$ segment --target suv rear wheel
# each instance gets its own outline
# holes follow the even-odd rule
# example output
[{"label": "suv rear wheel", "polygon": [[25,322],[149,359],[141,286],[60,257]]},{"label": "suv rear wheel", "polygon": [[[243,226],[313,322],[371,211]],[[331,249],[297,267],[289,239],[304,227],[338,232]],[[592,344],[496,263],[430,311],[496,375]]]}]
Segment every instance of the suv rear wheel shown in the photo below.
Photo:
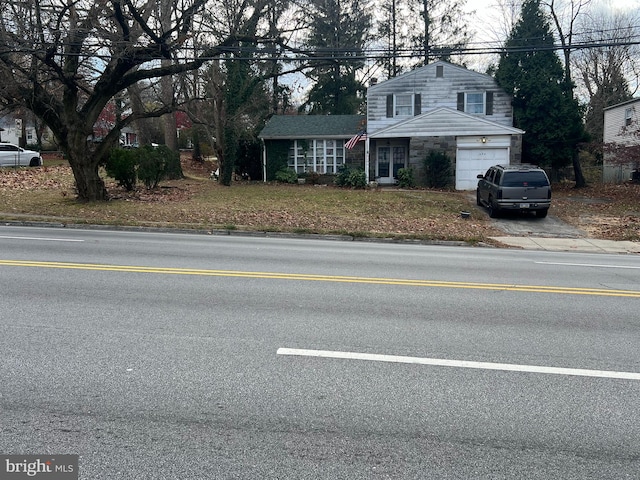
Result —
[{"label": "suv rear wheel", "polygon": [[492,197],[489,197],[488,202],[488,212],[490,217],[493,218],[497,218],[499,215],[499,210],[497,206],[495,205]]}]

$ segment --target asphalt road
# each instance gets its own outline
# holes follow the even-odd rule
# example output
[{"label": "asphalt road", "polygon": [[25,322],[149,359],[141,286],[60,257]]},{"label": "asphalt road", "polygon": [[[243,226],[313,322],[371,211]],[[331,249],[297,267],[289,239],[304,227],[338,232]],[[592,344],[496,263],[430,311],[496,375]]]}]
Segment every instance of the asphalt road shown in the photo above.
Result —
[{"label": "asphalt road", "polygon": [[468,478],[605,479],[640,478],[640,257],[320,240],[0,227],[0,454],[79,454],[81,479],[273,479]]}]

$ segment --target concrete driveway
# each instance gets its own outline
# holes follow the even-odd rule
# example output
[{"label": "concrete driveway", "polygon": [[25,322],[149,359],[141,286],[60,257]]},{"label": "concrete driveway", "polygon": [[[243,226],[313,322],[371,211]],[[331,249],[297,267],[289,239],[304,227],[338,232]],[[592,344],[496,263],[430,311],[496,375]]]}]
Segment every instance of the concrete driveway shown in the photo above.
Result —
[{"label": "concrete driveway", "polygon": [[587,236],[587,233],[568,224],[556,217],[550,214],[545,218],[537,218],[533,215],[529,216],[523,215],[507,214],[493,220],[496,226],[506,234],[512,236],[528,236],[558,238],[582,238]]},{"label": "concrete driveway", "polygon": [[[502,214],[504,215],[493,220],[494,225],[506,234],[502,237],[492,237],[492,239],[508,246],[526,249],[556,251],[570,251],[596,253],[617,253],[640,254],[640,243],[629,241],[620,241],[589,239],[587,233],[564,222],[551,214],[544,218],[537,218],[533,215]],[[482,211],[488,216],[486,209],[482,207],[476,207]]]},{"label": "concrete driveway", "polygon": [[[509,236],[528,237],[526,236],[554,238],[583,238],[588,236],[587,233],[568,224],[553,215],[553,206],[549,215],[545,218],[538,218],[533,214],[528,215],[522,214],[516,214],[507,212],[502,214],[499,218],[493,219],[495,226]],[[488,213],[487,209],[481,206],[476,206],[477,209],[488,217]],[[475,191],[473,195],[469,197],[475,203]]]}]

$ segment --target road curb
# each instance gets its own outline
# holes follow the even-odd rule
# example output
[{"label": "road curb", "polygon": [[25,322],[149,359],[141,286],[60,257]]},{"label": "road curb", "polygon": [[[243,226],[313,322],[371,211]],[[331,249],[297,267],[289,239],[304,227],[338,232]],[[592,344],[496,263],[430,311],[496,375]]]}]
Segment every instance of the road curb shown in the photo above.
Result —
[{"label": "road curb", "polygon": [[164,227],[130,226],[52,222],[20,221],[1,220],[0,225],[13,226],[78,229],[114,231],[170,233],[202,235],[274,238],[288,238],[360,242],[396,244],[407,244],[479,247],[495,248],[495,246],[484,242],[473,242],[438,240],[430,240],[384,237],[380,238],[341,234],[321,234],[286,232],[255,231],[236,229],[196,229]]}]

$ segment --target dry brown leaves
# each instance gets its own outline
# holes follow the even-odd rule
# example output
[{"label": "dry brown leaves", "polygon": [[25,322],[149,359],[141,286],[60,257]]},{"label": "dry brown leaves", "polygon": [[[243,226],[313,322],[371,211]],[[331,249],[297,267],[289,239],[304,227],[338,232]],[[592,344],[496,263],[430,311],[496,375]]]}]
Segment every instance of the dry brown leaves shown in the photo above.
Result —
[{"label": "dry brown leaves", "polygon": [[554,195],[552,213],[565,221],[587,232],[590,237],[615,240],[640,240],[640,185],[630,183],[620,184],[593,185],[583,189],[576,189],[566,186],[554,189]]},{"label": "dry brown leaves", "polygon": [[[475,200],[468,193],[453,194],[449,192],[443,195],[443,205],[436,205],[438,213],[427,216],[394,214],[393,210],[370,212],[366,209],[350,209],[347,201],[339,213],[328,213],[321,207],[305,214],[294,208],[289,210],[286,206],[267,208],[256,207],[249,209],[227,202],[222,208],[199,204],[197,209],[190,203],[203,189],[222,188],[207,180],[212,166],[210,162],[202,163],[183,158],[183,169],[188,178],[178,181],[164,182],[156,190],[146,190],[142,185],[129,193],[108,179],[107,187],[112,199],[130,203],[133,208],[125,210],[127,221],[134,222],[140,220],[177,223],[181,224],[231,226],[242,228],[316,232],[388,234],[452,240],[482,240],[501,234],[482,210],[474,208]],[[551,214],[585,231],[593,238],[624,240],[640,240],[640,185],[625,184],[621,185],[594,185],[584,189],[573,189],[571,185],[555,186]],[[63,195],[73,196],[73,176],[68,166],[51,166],[42,168],[0,169],[0,193],[7,198],[17,198],[29,191],[38,190],[60,190]],[[460,205],[467,205],[472,216],[466,219],[446,208],[446,202],[456,199]],[[135,214],[137,204],[149,206],[145,217]],[[293,186],[292,189],[313,188]]]},{"label": "dry brown leaves", "polygon": [[0,190],[6,191],[13,190],[57,189],[66,188],[71,178],[71,170],[67,167],[53,166],[55,167],[27,168],[21,168],[17,169],[11,168],[6,168],[0,169]]}]

